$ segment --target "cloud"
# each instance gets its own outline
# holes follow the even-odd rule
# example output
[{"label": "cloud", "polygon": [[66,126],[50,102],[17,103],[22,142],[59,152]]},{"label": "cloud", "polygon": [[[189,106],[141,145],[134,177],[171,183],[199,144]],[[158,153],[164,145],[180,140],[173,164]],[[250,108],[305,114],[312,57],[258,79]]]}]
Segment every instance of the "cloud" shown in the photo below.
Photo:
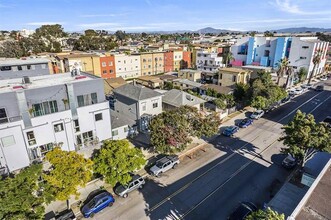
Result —
[{"label": "cloud", "polygon": [[292,2],[292,0],[275,0],[275,2],[270,2],[268,3],[274,6],[280,10],[291,14],[304,15],[323,15],[327,14],[327,15],[331,14],[331,12],[330,10],[326,11],[304,11],[298,7],[300,6]]},{"label": "cloud", "polygon": [[122,16],[129,15],[129,13],[118,13],[116,14],[92,14],[82,15],[79,17],[86,17],[90,18],[95,17],[113,17]]},{"label": "cloud", "polygon": [[101,23],[93,23],[83,24],[79,24],[76,26],[83,28],[103,28],[107,27],[120,26],[120,24],[118,23],[110,23],[105,22]]},{"label": "cloud", "polygon": [[60,24],[62,25],[66,23],[64,22],[29,22],[31,23],[26,23],[26,25],[35,26],[49,25]]}]

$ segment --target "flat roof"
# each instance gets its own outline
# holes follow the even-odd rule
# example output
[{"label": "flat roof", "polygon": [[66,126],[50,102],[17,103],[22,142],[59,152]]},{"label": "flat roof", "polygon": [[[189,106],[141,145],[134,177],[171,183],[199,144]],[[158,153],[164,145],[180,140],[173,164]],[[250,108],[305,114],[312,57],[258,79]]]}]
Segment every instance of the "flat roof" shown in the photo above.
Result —
[{"label": "flat roof", "polygon": [[22,89],[26,90],[31,89],[40,88],[58,85],[61,85],[69,83],[74,83],[91,80],[98,78],[87,73],[81,73],[80,75],[73,77],[72,78],[71,73],[63,73],[59,74],[45,75],[41,76],[29,77],[31,83],[27,84],[22,84],[22,78],[16,78],[12,79],[0,80],[0,93],[3,93],[15,91]]},{"label": "flat roof", "polygon": [[85,54],[75,54],[59,55],[55,56],[58,57],[60,59],[70,58],[74,58],[89,57],[99,57],[99,55],[91,53],[89,54],[83,53]]},{"label": "flat roof", "polygon": [[234,73],[248,72],[248,71],[243,69],[237,68],[231,68],[225,67],[227,68],[220,68],[219,71],[224,71]]},{"label": "flat roof", "polygon": [[50,62],[50,60],[43,58],[28,58],[24,59],[6,58],[0,58],[0,66],[9,66],[26,65],[35,64],[46,63]]},{"label": "flat roof", "polygon": [[175,79],[172,81],[178,82],[189,85],[195,87],[200,87],[202,84],[196,82],[186,79],[182,79],[178,78],[180,79]]},{"label": "flat roof", "polygon": [[252,69],[256,69],[261,70],[259,69],[266,70],[270,70],[273,68],[271,67],[260,66],[248,65],[244,65],[246,66],[242,66],[242,68]]}]

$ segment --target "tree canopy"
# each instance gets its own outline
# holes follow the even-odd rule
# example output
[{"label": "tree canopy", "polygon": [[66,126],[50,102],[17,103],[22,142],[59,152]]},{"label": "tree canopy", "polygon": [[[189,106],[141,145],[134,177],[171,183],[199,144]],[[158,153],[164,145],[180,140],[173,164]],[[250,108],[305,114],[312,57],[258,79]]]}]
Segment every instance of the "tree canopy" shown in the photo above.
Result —
[{"label": "tree canopy", "polygon": [[293,120],[283,127],[284,132],[284,136],[280,138],[280,141],[283,141],[286,148],[281,149],[285,153],[287,153],[300,160],[303,167],[307,161],[311,159],[317,152],[331,152],[331,131],[326,124],[322,123],[316,123],[313,115],[304,113],[298,110],[293,119]]},{"label": "tree canopy", "polygon": [[280,214],[277,212],[268,207],[266,210],[261,210],[261,209],[257,211],[252,213],[248,216],[247,215],[246,220],[285,220],[285,216],[284,214]]},{"label": "tree canopy", "polygon": [[132,179],[130,173],[139,169],[144,165],[145,165],[146,161],[140,149],[136,148],[130,146],[128,140],[109,140],[104,142],[100,150],[99,150],[93,155],[94,167],[94,172],[100,174],[104,177],[105,181],[113,186],[117,183],[126,184]]},{"label": "tree canopy", "polygon": [[213,135],[217,133],[220,122],[218,115],[214,114],[203,116],[199,113],[197,108],[187,106],[183,106],[174,110],[166,111],[160,114],[153,118],[150,124],[151,136],[151,142],[157,152],[162,153],[172,153],[179,152],[185,149],[186,145],[191,142],[191,136],[201,137],[204,136],[209,136]]},{"label": "tree canopy", "polygon": [[40,192],[38,192],[39,187],[38,184],[38,179],[41,177],[42,167],[39,163],[38,165],[33,165],[24,169],[13,177],[9,177],[3,180],[0,180],[0,219],[14,220],[37,219],[44,219],[44,208],[43,204],[44,200]]},{"label": "tree canopy", "polygon": [[60,200],[64,201],[69,199],[71,195],[80,196],[77,190],[78,186],[84,187],[87,182],[91,179],[92,175],[92,167],[93,163],[90,159],[86,159],[81,155],[74,151],[69,151],[71,152],[61,150],[61,148],[57,147],[51,151],[46,154],[46,160],[50,163],[51,167],[49,171],[43,174],[44,184],[44,190],[46,202],[50,202],[56,200]]}]

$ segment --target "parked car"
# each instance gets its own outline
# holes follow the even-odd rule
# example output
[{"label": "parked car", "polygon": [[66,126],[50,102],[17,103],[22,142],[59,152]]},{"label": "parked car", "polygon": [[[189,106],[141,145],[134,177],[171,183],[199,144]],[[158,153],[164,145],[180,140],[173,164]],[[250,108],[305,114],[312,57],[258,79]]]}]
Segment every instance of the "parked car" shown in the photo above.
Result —
[{"label": "parked car", "polygon": [[81,211],[83,215],[85,218],[92,217],[93,217],[95,213],[97,213],[105,208],[109,206],[112,206],[115,201],[114,197],[107,191],[101,191],[101,192],[95,195],[87,201],[83,202],[86,204],[81,208]]},{"label": "parked car", "polygon": [[315,91],[323,91],[324,90],[324,86],[322,85],[318,85],[317,87],[316,85]]},{"label": "parked car", "polygon": [[322,81],[326,81],[328,79],[327,76],[324,76],[319,79]]},{"label": "parked car", "polygon": [[239,206],[237,208],[228,218],[228,220],[244,220],[249,215],[253,212],[257,211],[257,209],[256,205],[251,202],[241,202]]},{"label": "parked car", "polygon": [[264,111],[262,110],[258,110],[254,112],[250,115],[251,120],[252,119],[257,119],[261,118],[264,114]]},{"label": "parked car", "polygon": [[253,120],[251,119],[246,118],[244,119],[239,123],[239,127],[241,128],[245,128],[253,124]]},{"label": "parked car", "polygon": [[290,155],[288,155],[282,162],[282,166],[286,168],[286,169],[290,169],[294,168],[297,164],[297,160]]},{"label": "parked car", "polygon": [[231,126],[229,127],[228,127],[221,133],[225,136],[230,137],[234,135],[234,133],[238,132],[239,131],[239,127],[237,126]]},{"label": "parked car", "polygon": [[311,84],[304,84],[300,86],[302,87],[300,88],[305,89],[310,89],[314,86]]},{"label": "parked car", "polygon": [[291,98],[291,95],[288,95],[288,96],[282,99],[281,102],[281,103],[285,103],[291,100],[292,96]]},{"label": "parked car", "polygon": [[331,116],[326,117],[323,121],[325,123],[326,123],[329,128],[331,128]]},{"label": "parked car", "polygon": [[156,161],[156,164],[152,167],[150,169],[151,174],[155,176],[158,176],[167,171],[171,169],[171,168],[175,169],[178,165],[180,163],[179,159],[177,155],[168,155],[170,156],[166,156]]},{"label": "parked car", "polygon": [[124,185],[118,185],[114,190],[115,194],[124,198],[125,198],[129,195],[127,194],[139,188],[140,189],[142,189],[145,183],[145,181],[141,176],[137,175],[133,175],[132,178],[132,179],[128,184]]},{"label": "parked car", "polygon": [[289,94],[292,95],[299,95],[303,93],[303,89],[299,87],[296,88],[291,90],[290,90]]}]

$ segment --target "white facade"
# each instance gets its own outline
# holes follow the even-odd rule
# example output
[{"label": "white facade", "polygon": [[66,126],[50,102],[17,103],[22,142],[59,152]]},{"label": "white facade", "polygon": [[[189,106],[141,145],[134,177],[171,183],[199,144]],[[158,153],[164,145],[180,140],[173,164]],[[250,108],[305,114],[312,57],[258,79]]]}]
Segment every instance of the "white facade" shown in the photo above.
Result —
[{"label": "white facade", "polygon": [[116,54],[115,57],[116,77],[121,77],[125,79],[131,78],[135,78],[139,76],[141,76],[141,65],[140,56],[138,55],[132,55],[120,54]]},{"label": "white facade", "polygon": [[[111,127],[110,120],[109,105],[104,96],[103,91],[103,79],[87,75],[76,76],[72,77],[70,73],[38,77],[30,77],[31,84],[21,84],[21,79],[4,80],[0,81],[0,99],[6,101],[0,105],[0,165],[11,172],[27,166],[34,161],[41,161],[47,152],[51,150],[54,146],[59,146],[64,150],[69,151],[78,150],[82,148],[91,146],[94,143],[111,138]],[[3,89],[4,85],[11,85]]]},{"label": "white facade", "polygon": [[126,139],[128,137],[129,133],[129,129],[127,125],[122,126],[117,128],[113,128],[112,131],[112,139],[115,140],[119,140]]},{"label": "white facade", "polygon": [[223,59],[222,57],[218,57],[217,54],[218,53],[210,53],[206,51],[197,51],[196,62],[197,70],[199,70],[206,73],[216,73],[220,67],[224,67],[224,64],[222,63]]},{"label": "white facade", "polygon": [[299,38],[293,38],[292,41],[290,53],[289,57],[290,65],[293,66],[296,71],[299,71],[300,68],[305,68],[309,71],[307,77],[308,79],[313,70],[314,65],[313,62],[313,58],[315,54],[316,51],[321,50],[322,52],[321,62],[318,64],[313,75],[320,74],[324,71],[324,67],[326,63],[326,55],[328,48],[329,44],[328,42],[318,41],[316,37],[301,37]]}]

